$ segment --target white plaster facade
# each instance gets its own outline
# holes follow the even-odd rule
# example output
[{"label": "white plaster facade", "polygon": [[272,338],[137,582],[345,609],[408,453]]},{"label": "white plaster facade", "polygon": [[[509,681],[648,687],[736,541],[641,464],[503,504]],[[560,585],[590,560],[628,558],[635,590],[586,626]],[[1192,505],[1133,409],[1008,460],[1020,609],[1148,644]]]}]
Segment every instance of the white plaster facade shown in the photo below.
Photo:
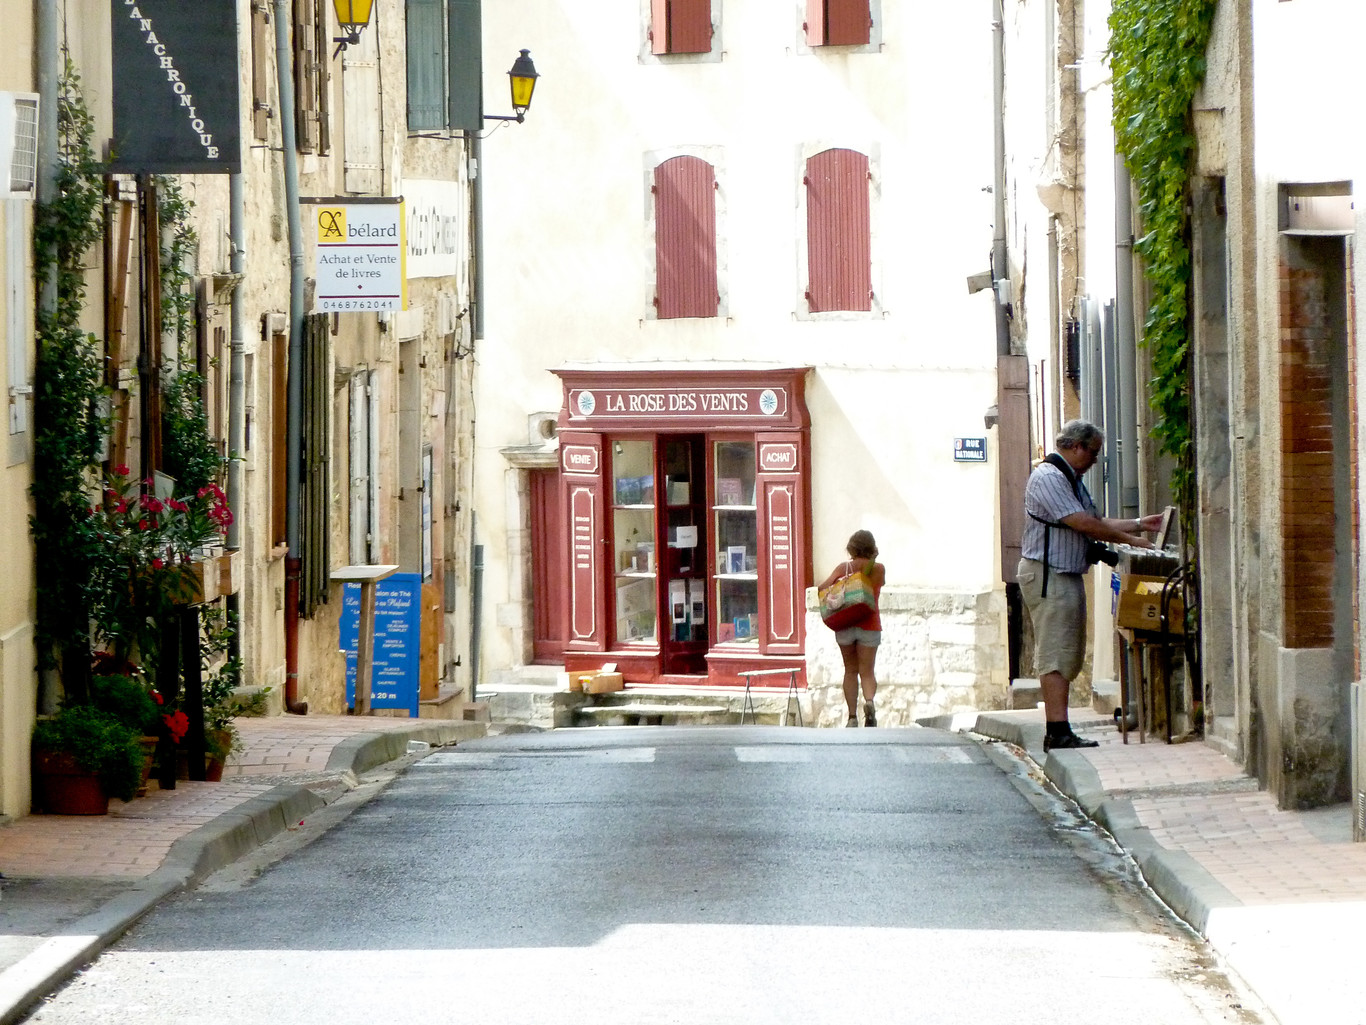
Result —
[{"label": "white plaster facade", "polygon": [[[991,214],[990,41],[986,0],[914,10],[888,3],[874,5],[875,46],[811,49],[801,37],[804,4],[735,0],[714,6],[715,52],[700,58],[646,56],[641,43],[649,6],[590,10],[558,0],[536,0],[516,8],[485,8],[486,104],[491,114],[506,90],[495,55],[530,48],[542,76],[527,122],[490,132],[483,147],[488,266],[488,340],[479,353],[477,466],[478,537],[485,551],[484,679],[495,682],[530,661],[523,473],[502,450],[537,445],[527,418],[562,406],[560,382],[549,370],[563,365],[698,363],[809,366],[814,574],[819,581],[844,555],[844,543],[857,527],[873,531],[889,574],[883,600],[885,645],[877,668],[882,691],[914,689],[904,707],[935,712],[1004,702],[1007,666],[997,550],[995,437],[986,466],[953,463],[954,438],[986,436],[982,418],[996,397],[993,315],[986,295],[970,296],[964,281],[985,266]],[[809,314],[803,298],[806,256],[802,177],[806,157],[834,145],[869,155],[871,183],[874,312]],[[710,319],[654,319],[650,171],[661,157],[680,152],[703,156],[717,168],[720,316]],[[918,637],[939,622],[972,631],[969,661],[983,674],[976,689],[937,684]],[[805,641],[813,681],[826,679],[837,648],[818,622]],[[953,59],[924,60],[926,42]]]}]

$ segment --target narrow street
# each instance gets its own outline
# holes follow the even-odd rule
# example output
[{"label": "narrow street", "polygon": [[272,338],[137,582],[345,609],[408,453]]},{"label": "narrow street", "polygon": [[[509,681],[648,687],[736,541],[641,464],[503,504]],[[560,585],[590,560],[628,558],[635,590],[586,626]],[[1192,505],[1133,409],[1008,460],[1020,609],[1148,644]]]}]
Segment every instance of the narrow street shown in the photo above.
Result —
[{"label": "narrow street", "polygon": [[1046,1022],[1077,1020],[1170,1024],[1259,1021],[1213,969],[1204,947],[1134,884],[1122,858],[1006,754],[936,730],[824,731],[745,728],[585,729],[491,738],[432,753],[325,832],[313,822],[154,912],[28,1020],[41,1023],[360,1023],[412,1021],[501,1023]]}]

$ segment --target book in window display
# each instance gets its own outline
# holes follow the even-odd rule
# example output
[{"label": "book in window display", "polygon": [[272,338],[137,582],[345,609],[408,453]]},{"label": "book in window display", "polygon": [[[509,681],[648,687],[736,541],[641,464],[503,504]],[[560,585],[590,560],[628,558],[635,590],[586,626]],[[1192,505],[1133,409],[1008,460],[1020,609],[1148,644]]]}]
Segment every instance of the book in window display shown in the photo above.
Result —
[{"label": "book in window display", "polygon": [[718,505],[725,506],[739,506],[743,504],[743,483],[739,478],[727,477],[717,478],[716,487],[716,500]]},{"label": "book in window display", "polygon": [[746,549],[744,545],[739,546],[729,546],[727,550],[727,567],[726,572],[733,574],[746,572]]}]

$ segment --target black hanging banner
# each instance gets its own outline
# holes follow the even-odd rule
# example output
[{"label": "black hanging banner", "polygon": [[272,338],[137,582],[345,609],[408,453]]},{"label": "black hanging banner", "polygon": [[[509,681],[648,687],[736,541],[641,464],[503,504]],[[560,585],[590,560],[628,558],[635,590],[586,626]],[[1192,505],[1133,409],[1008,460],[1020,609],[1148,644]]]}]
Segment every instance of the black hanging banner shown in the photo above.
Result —
[{"label": "black hanging banner", "polygon": [[241,170],[237,0],[112,0],[113,128],[111,170],[124,173],[235,173]]}]

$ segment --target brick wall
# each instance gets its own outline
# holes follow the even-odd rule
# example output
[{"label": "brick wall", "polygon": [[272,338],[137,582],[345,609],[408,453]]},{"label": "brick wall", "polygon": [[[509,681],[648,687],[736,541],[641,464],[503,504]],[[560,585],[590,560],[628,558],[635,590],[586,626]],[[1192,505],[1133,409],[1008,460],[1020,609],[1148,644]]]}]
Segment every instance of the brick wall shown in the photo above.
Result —
[{"label": "brick wall", "polygon": [[1291,260],[1283,253],[1279,274],[1281,451],[1282,465],[1281,518],[1282,525],[1284,645],[1291,648],[1328,647],[1333,644],[1334,504],[1331,358],[1333,341],[1327,280],[1321,269]]}]

